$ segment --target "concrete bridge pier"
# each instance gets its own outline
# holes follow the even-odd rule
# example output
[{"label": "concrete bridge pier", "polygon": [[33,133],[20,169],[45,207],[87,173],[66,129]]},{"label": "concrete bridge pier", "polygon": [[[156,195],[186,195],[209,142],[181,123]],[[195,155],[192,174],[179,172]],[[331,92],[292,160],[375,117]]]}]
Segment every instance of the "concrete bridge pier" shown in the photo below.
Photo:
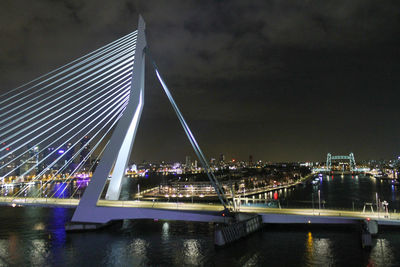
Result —
[{"label": "concrete bridge pier", "polygon": [[362,221],[361,224],[360,229],[361,227],[361,243],[363,248],[371,248],[372,246],[372,236],[377,234],[378,232],[378,222],[374,220],[370,220],[368,217],[367,219]]},{"label": "concrete bridge pier", "polygon": [[215,244],[218,246],[223,246],[238,240],[243,237],[245,237],[258,230],[262,227],[262,217],[258,215],[241,213],[236,213],[234,222],[230,224],[221,226],[217,225],[215,229],[214,236]]}]

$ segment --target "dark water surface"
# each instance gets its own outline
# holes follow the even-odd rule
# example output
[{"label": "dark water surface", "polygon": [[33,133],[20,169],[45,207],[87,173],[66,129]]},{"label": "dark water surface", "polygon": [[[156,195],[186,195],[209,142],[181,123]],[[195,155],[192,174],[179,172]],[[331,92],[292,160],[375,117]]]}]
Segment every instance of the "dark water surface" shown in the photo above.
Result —
[{"label": "dark water surface", "polygon": [[[374,241],[371,251],[361,249],[359,236],[354,227],[347,227],[271,226],[266,226],[260,231],[243,240],[223,248],[214,247],[213,224],[202,223],[143,220],[139,221],[126,221],[122,224],[101,231],[93,232],[66,234],[63,225],[70,220],[73,210],[63,208],[15,207],[0,207],[0,266],[215,266],[395,266],[400,266],[400,231],[381,231]],[[279,194],[282,205],[310,207],[313,194],[318,206],[317,190],[321,190],[321,198],[326,201],[326,206],[351,209],[355,201],[355,207],[362,207],[364,201],[373,202],[377,190],[382,200],[387,200],[391,209],[397,208],[399,204],[399,191],[388,182],[379,182],[367,177],[335,176],[332,181],[324,177],[321,185],[300,187]]]}]

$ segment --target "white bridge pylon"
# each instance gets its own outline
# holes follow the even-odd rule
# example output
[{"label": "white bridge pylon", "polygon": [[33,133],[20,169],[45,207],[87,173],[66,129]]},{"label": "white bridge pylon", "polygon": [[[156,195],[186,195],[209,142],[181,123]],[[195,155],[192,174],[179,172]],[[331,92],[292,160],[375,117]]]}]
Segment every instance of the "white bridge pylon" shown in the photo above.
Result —
[{"label": "white bridge pylon", "polygon": [[[118,200],[120,196],[121,185],[129,159],[142,112],[144,101],[145,56],[147,44],[145,34],[145,23],[142,17],[139,17],[136,48],[133,67],[129,100],[127,106],[114,131],[99,163],[88,185],[72,218],[72,222],[96,222],[103,223],[111,220],[135,218],[151,218],[157,216],[166,212],[149,211],[134,209],[135,215],[131,214],[131,209],[126,208],[108,207],[97,206],[97,203],[104,189],[107,179],[112,171],[111,179],[106,194],[106,200]],[[176,113],[180,122],[184,129],[186,134],[206,172],[223,206],[227,208],[228,202],[221,186],[209,167],[206,159],[189,128],[172,97],[167,87],[162,79],[154,62],[153,63],[156,74]]]},{"label": "white bridge pylon", "polygon": [[144,90],[144,82],[145,60],[144,50],[146,46],[145,29],[145,23],[141,16],[139,18],[138,31],[136,47],[134,59],[129,100],[128,104],[114,131],[99,163],[87,187],[73,216],[72,221],[81,222],[100,221],[95,218],[101,216],[103,221],[107,221],[114,218],[108,218],[109,214],[99,214],[97,207],[97,203],[102,193],[108,177],[112,170],[113,172],[106,195],[106,199],[113,200],[118,200],[120,193],[122,180],[131,152],[138,126],[143,106]]}]

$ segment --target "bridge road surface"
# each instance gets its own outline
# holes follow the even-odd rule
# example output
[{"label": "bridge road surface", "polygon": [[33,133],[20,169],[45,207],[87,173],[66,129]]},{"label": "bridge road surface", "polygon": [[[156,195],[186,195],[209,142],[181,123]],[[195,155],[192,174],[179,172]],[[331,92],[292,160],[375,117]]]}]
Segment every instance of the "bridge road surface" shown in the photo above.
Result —
[{"label": "bridge road surface", "polygon": [[[388,213],[390,214],[366,212],[324,209],[287,209],[241,206],[240,208],[240,212],[260,214],[261,215],[275,214],[280,215],[290,215],[305,216],[308,218],[324,218],[328,219],[331,217],[347,219],[353,219],[360,220],[369,218],[374,220],[378,220],[379,224],[388,225],[396,225],[400,226],[400,213]],[[216,203],[193,203],[171,202],[163,202],[141,201],[134,200],[124,201],[98,200],[98,206],[109,207],[143,208],[149,209],[160,209],[178,211],[184,211],[217,212],[223,210],[223,206]],[[72,208],[76,207],[79,203],[78,199],[39,198],[22,198],[0,197],[0,205],[17,206],[34,206],[51,207],[58,206]],[[325,220],[325,223],[329,223],[329,220]]]}]

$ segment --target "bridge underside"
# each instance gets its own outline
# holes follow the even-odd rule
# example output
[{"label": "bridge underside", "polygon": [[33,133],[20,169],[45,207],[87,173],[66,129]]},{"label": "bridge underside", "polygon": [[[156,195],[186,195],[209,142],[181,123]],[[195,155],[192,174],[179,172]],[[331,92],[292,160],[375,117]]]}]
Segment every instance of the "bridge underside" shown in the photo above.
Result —
[{"label": "bridge underside", "polygon": [[340,224],[355,224],[360,222],[364,218],[358,218],[330,216],[303,215],[279,214],[269,214],[261,213],[262,219],[262,223],[283,224]]},{"label": "bridge underside", "polygon": [[174,220],[190,221],[203,222],[217,222],[222,223],[227,222],[227,219],[218,212],[210,211],[204,212],[196,211],[192,211],[172,210],[149,208],[120,207],[102,207],[98,206],[94,211],[86,214],[86,215],[79,218],[81,223],[107,223],[114,220],[133,219],[151,219]]}]

